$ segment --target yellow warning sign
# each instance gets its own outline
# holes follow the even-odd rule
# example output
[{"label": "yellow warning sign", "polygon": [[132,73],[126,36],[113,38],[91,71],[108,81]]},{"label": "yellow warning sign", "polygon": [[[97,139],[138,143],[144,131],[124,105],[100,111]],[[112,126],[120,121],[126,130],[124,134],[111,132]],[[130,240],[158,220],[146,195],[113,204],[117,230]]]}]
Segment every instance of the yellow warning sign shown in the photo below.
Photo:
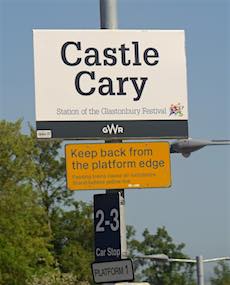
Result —
[{"label": "yellow warning sign", "polygon": [[156,188],[171,187],[170,156],[170,148],[168,142],[144,142],[142,143],[120,143],[98,144],[72,144],[66,145],[65,151],[66,157],[67,188],[71,190],[85,190],[108,189],[142,188]]}]

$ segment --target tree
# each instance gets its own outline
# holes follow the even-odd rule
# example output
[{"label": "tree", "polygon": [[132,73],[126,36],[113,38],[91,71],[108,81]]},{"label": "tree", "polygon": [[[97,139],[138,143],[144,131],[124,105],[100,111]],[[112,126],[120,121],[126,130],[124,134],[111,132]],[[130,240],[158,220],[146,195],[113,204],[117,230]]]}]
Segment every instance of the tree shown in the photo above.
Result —
[{"label": "tree", "polygon": [[29,178],[34,172],[34,168],[32,160],[31,162],[31,157],[33,150],[33,144],[32,140],[28,138],[28,136],[21,134],[21,120],[14,123],[10,123],[5,121],[0,121],[0,174],[1,172],[0,181],[0,191],[15,185],[24,185],[28,184]]},{"label": "tree", "polygon": [[71,285],[90,285],[90,283],[86,281],[80,282],[77,279],[72,273],[61,273],[60,271],[56,270],[57,271],[49,272],[47,273],[42,276],[34,276],[32,280],[30,281],[28,281],[28,285]]},{"label": "tree", "polygon": [[72,199],[72,191],[66,190],[65,160],[61,155],[61,149],[62,143],[60,140],[44,141],[36,141],[35,132],[31,127],[31,135],[34,141],[33,161],[35,166],[35,174],[32,180],[33,187],[40,197],[40,202],[46,213],[46,220],[52,236],[53,255],[61,273],[73,273],[78,282],[92,279],[91,275],[90,264],[92,261],[93,240],[92,207],[82,202],[77,202]]},{"label": "tree", "polygon": [[[93,235],[92,206],[80,201],[73,201],[72,192],[67,190],[65,186],[65,163],[61,153],[61,141],[36,141],[35,132],[31,127],[31,135],[25,135],[21,133],[21,120],[14,123],[0,121],[0,240],[0,285],[17,285],[58,284],[63,285],[68,282],[74,284],[93,284],[90,264],[93,260]],[[182,264],[159,264],[153,261],[135,261],[135,268],[141,280],[146,280],[155,285],[181,285],[192,285],[192,266]],[[147,254],[164,253],[170,257],[187,258],[183,252],[184,244],[175,245],[164,227],[158,229],[154,236],[146,229],[143,234],[143,241],[134,240],[135,231],[133,227],[128,227],[127,235],[130,253],[133,257],[138,253]]]},{"label": "tree", "polygon": [[49,250],[49,242],[50,238],[47,226],[44,222],[44,214],[43,209],[37,206],[36,197],[29,187],[19,186],[7,190],[3,190],[0,195],[0,249],[0,270],[3,284],[16,284],[20,285],[25,284],[26,279],[27,279],[36,272],[44,272],[50,269],[53,263],[53,258]]},{"label": "tree", "polygon": [[[189,264],[179,263],[172,263],[162,262],[151,260],[141,260],[137,259],[139,260],[135,260],[134,266],[139,279],[144,280],[154,285],[194,285],[193,274],[193,265]],[[164,227],[157,229],[157,233],[155,235],[151,235],[147,229],[143,232],[143,236],[144,240],[140,242],[130,237],[136,232],[129,228],[129,233],[131,236],[129,236],[128,243],[131,248],[131,255],[136,255],[140,253],[144,255],[164,254],[172,258],[188,258],[182,251],[185,246],[183,243],[176,245],[173,241]]]},{"label": "tree", "polygon": [[230,283],[230,267],[227,263],[222,261],[223,262],[219,262],[217,266],[215,266],[214,271],[215,276],[210,279],[211,283],[211,285],[229,285]]},{"label": "tree", "polygon": [[29,181],[34,169],[31,159],[31,155],[33,151],[33,144],[31,139],[27,136],[21,134],[21,120],[14,123],[9,123],[5,121],[0,121],[0,214],[0,284],[15,285],[21,285],[26,284],[26,280],[30,278],[35,272],[44,272],[50,269],[53,262],[53,258],[49,250],[50,245],[49,243],[50,237],[47,225],[44,221],[45,215],[43,208],[38,205],[37,195],[33,191]]},{"label": "tree", "polygon": [[35,132],[31,126],[31,137],[33,141],[34,146],[32,155],[32,159],[35,169],[34,175],[32,177],[31,181],[33,185],[34,190],[39,194],[40,202],[46,213],[47,217],[47,222],[51,232],[52,232],[51,225],[52,221],[52,216],[55,215],[55,211],[59,210],[61,206],[67,206],[71,204],[72,200],[72,192],[66,189],[65,174],[65,159],[60,154],[62,141],[58,140],[44,141],[37,141]]},{"label": "tree", "polygon": [[93,261],[93,228],[92,209],[92,205],[89,205],[81,201],[76,201],[73,203],[74,209],[67,211],[62,211],[59,215],[55,220],[56,221],[53,225],[54,243],[54,248],[55,252],[61,271],[65,273],[69,273],[72,272],[78,282],[85,281],[92,282],[92,276],[91,272],[90,265]]},{"label": "tree", "polygon": [[14,123],[0,121],[0,213],[0,285],[19,285],[39,283],[55,284],[56,281],[64,285],[67,279],[75,284],[85,284],[84,281],[91,280],[90,264],[93,260],[93,241],[92,206],[81,202],[74,202],[72,198],[72,192],[67,190],[65,186],[65,166],[64,159],[61,155],[61,141],[36,141],[35,132],[31,127],[31,135],[25,135],[21,133],[21,120]]}]

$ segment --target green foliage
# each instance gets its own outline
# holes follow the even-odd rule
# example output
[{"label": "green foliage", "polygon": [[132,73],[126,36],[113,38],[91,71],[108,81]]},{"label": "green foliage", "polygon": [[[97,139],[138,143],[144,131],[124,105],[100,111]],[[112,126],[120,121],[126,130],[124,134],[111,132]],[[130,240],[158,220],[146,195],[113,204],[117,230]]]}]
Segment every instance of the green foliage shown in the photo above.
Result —
[{"label": "green foliage", "polygon": [[36,141],[35,132],[31,127],[31,135],[22,135],[21,130],[21,120],[14,123],[0,121],[0,214],[0,285],[49,284],[79,284],[88,280],[92,283],[92,275],[90,269],[90,264],[93,260],[93,241],[92,206],[81,202],[73,202],[72,193],[65,188],[65,165],[64,158],[60,155],[61,147],[61,141]]},{"label": "green foliage", "polygon": [[0,270],[4,284],[23,284],[27,277],[36,272],[44,271],[49,269],[53,262],[53,258],[49,250],[49,235],[47,225],[43,223],[44,213],[42,209],[36,205],[36,198],[34,194],[30,189],[21,186],[7,191],[7,193],[1,193],[0,206],[0,210],[1,214],[0,219],[0,246],[1,250],[0,255]]},{"label": "green foliage", "polygon": [[[193,267],[191,264],[179,263],[172,263],[162,262],[151,260],[143,260],[137,259],[134,264],[137,276],[141,279],[147,281],[151,284],[156,285],[194,285],[193,274]],[[189,258],[182,251],[185,246],[183,243],[176,245],[173,241],[164,227],[157,229],[157,233],[153,236],[146,228],[143,234],[143,241],[141,242],[131,238],[135,233],[132,228],[128,230],[129,237],[128,235],[129,246],[131,246],[131,255],[135,255],[138,253],[145,255],[164,254],[172,258]]]},{"label": "green foliage", "polygon": [[15,285],[21,285],[25,284],[25,280],[31,276],[35,272],[40,272],[48,270],[53,262],[53,258],[49,249],[50,245],[49,243],[50,237],[47,225],[44,221],[45,213],[42,207],[37,204],[37,196],[32,190],[31,186],[28,182],[31,175],[33,175],[34,168],[30,158],[33,150],[33,145],[30,138],[21,134],[20,129],[21,122],[9,123],[2,121],[0,124],[0,168],[1,172],[0,179],[0,246],[0,284]]},{"label": "green foliage", "polygon": [[55,270],[57,271],[47,273],[41,276],[36,276],[38,275],[33,276],[32,280],[28,282],[28,285],[89,285],[89,283],[84,281],[82,283],[81,281],[79,282],[75,276],[71,273],[60,273],[62,272]]},{"label": "green foliage", "polygon": [[209,281],[211,281],[211,285],[230,285],[230,267],[227,263],[222,261],[223,262],[219,262],[219,264],[214,268],[214,272],[215,276]]},{"label": "green foliage", "polygon": [[8,189],[13,186],[18,185],[26,184],[28,182],[28,178],[32,175],[34,171],[34,167],[31,159],[31,155],[33,151],[33,144],[32,140],[25,135],[21,135],[21,122],[20,120],[15,123],[11,123],[4,121],[0,121],[0,171],[1,175],[0,180],[0,190]]},{"label": "green foliage", "polygon": [[33,174],[32,179],[33,186],[39,195],[41,202],[41,204],[44,208],[49,218],[56,209],[60,208],[60,205],[65,206],[70,205],[72,201],[71,196],[72,196],[72,192],[66,189],[65,172],[65,159],[60,155],[61,143],[63,143],[59,140],[43,141],[37,141],[35,132],[31,127],[31,137],[33,141],[34,146],[32,158],[35,169],[34,176]]},{"label": "green foliage", "polygon": [[[93,246],[93,231],[92,206],[80,201],[74,201],[71,191],[66,190],[65,171],[65,161],[61,154],[62,142],[57,140],[47,141],[36,141],[35,132],[31,127],[31,135],[25,135],[21,134],[21,120],[14,123],[0,121],[0,241],[0,285],[84,285],[93,284],[90,263],[94,261]],[[192,277],[193,269],[190,264],[166,263],[161,264],[151,261],[135,260],[134,264],[137,279],[147,281],[154,285],[194,285]],[[134,240],[135,232],[134,227],[127,227],[128,246],[131,258],[141,253],[147,255],[163,253],[174,258],[188,258],[183,252],[184,244],[176,245],[164,227],[158,229],[154,236],[146,229],[143,234],[143,241]],[[223,283],[214,283],[211,285],[219,285]]]},{"label": "green foliage", "polygon": [[85,281],[92,282],[92,276],[91,272],[90,265],[93,261],[93,230],[92,209],[92,205],[88,205],[83,202],[77,202],[77,201],[73,203],[73,210],[59,212],[59,215],[54,218],[53,222],[54,246],[55,254],[62,272],[68,273],[72,272],[78,281]]}]

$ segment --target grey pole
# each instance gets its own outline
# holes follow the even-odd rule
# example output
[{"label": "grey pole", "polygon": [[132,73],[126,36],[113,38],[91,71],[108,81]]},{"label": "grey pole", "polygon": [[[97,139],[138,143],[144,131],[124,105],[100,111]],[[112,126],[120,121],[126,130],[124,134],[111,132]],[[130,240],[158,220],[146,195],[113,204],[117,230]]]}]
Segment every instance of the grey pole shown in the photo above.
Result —
[{"label": "grey pole", "polygon": [[197,256],[196,259],[197,276],[198,285],[204,285],[204,274],[203,261],[203,257],[201,256]]},{"label": "grey pole", "polygon": [[[100,13],[101,29],[117,29],[117,1],[115,0],[100,0]],[[121,243],[121,258],[126,258],[127,256],[127,248],[126,233],[125,212],[125,198],[124,189],[113,190],[119,192],[120,198],[120,221]],[[107,190],[106,192],[108,195],[111,191],[112,190]],[[122,140],[116,140],[116,142],[122,142]],[[105,141],[109,143],[113,141]]]},{"label": "grey pole", "polygon": [[117,1],[115,0],[100,0],[100,13],[101,29],[117,29]]},{"label": "grey pole", "polygon": [[155,260],[160,262],[164,261],[165,262],[172,262],[191,263],[196,263],[197,281],[197,285],[204,285],[204,263],[214,262],[226,260],[230,261],[230,256],[221,257],[209,259],[203,259],[203,257],[201,256],[197,256],[196,259],[191,259],[173,258],[169,258],[167,255],[163,254],[159,253],[161,254],[146,255],[140,256],[135,256],[135,258],[140,259],[150,259]]}]

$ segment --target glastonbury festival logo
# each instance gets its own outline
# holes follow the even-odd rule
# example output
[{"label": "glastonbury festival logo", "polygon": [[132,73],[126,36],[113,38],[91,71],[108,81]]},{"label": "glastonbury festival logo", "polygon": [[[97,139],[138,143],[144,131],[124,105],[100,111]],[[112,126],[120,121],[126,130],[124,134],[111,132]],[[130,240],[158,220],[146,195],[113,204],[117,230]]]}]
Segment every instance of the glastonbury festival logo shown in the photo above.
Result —
[{"label": "glastonbury festival logo", "polygon": [[181,117],[183,116],[183,112],[182,111],[184,107],[185,106],[183,106],[179,103],[177,104],[171,104],[170,108],[169,109],[170,111],[169,116],[173,116],[172,115]]}]

